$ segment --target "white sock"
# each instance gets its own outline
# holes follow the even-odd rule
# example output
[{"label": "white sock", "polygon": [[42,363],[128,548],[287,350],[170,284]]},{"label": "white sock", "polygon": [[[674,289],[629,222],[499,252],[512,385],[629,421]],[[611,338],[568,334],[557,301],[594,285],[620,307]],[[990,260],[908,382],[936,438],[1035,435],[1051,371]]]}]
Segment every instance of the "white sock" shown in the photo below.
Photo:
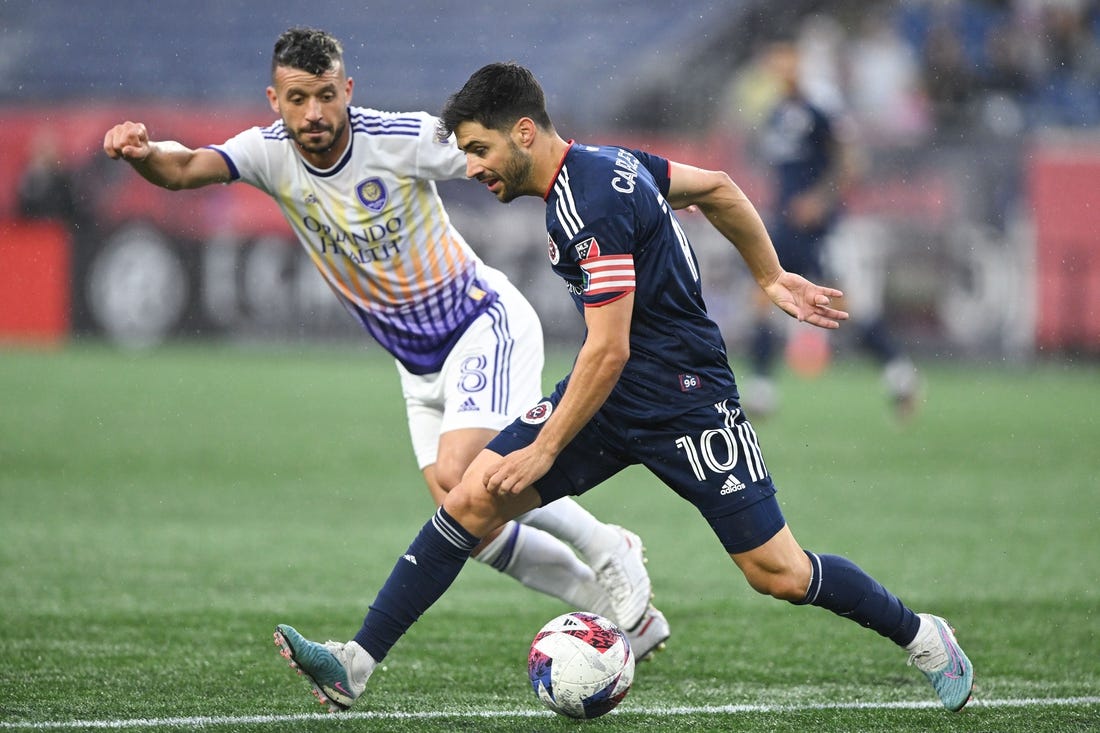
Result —
[{"label": "white sock", "polygon": [[914,665],[919,669],[927,673],[937,672],[945,668],[951,661],[947,648],[941,639],[939,630],[930,614],[918,614],[920,625],[917,635],[911,643],[904,648],[910,653],[909,663]]},{"label": "white sock", "polygon": [[914,652],[925,646],[929,638],[936,633],[934,625],[925,615],[917,614],[920,622],[917,632],[914,638],[909,644],[905,646],[905,651]]},{"label": "white sock", "polygon": [[561,540],[542,530],[512,521],[504,525],[499,535],[474,558],[514,578],[527,587],[558,598],[575,610],[591,611],[605,616],[611,613],[610,602],[604,591],[595,581],[595,573],[583,562]]},{"label": "white sock", "polygon": [[377,665],[372,656],[367,652],[353,638],[345,646],[348,662],[347,671],[352,690],[357,696],[362,694],[368,680]]},{"label": "white sock", "polygon": [[542,530],[571,545],[591,564],[598,559],[619,550],[624,542],[622,535],[616,528],[600,521],[573,499],[565,497],[518,517],[517,521]]}]

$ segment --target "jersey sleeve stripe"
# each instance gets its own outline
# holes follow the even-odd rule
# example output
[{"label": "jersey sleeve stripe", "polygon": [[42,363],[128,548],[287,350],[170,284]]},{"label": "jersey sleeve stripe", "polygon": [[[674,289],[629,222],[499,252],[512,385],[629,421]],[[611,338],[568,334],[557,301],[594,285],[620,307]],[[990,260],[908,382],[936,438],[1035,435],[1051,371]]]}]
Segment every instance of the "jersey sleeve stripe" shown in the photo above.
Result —
[{"label": "jersey sleeve stripe", "polygon": [[213,150],[219,154],[224,160],[229,168],[230,178],[233,180],[240,180],[240,175],[239,170],[230,156],[223,150],[213,145],[209,145],[208,148]]},{"label": "jersey sleeve stripe", "polygon": [[261,134],[264,139],[273,140],[286,140],[290,137],[289,133],[286,129],[285,125],[281,120],[260,129]]},{"label": "jersey sleeve stripe", "polygon": [[634,291],[636,289],[633,281],[625,281],[621,282],[611,282],[604,284],[602,283],[598,286],[591,286],[583,293],[587,296],[608,293],[618,293],[623,294]]},{"label": "jersey sleeve stripe", "polygon": [[624,291],[622,290],[608,291],[614,294],[613,296],[606,299],[594,302],[584,302],[584,308],[599,308],[615,302],[635,291],[635,290],[633,288]]},{"label": "jersey sleeve stripe", "polygon": [[421,120],[416,117],[392,117],[369,115],[360,112],[351,114],[352,129],[357,132],[363,132],[373,135],[391,135],[418,136],[421,128]]},{"label": "jersey sleeve stripe", "polygon": [[630,255],[605,255],[583,260],[578,264],[585,270],[591,272],[595,272],[608,269],[629,269],[632,273],[634,269],[633,262],[633,257]]}]

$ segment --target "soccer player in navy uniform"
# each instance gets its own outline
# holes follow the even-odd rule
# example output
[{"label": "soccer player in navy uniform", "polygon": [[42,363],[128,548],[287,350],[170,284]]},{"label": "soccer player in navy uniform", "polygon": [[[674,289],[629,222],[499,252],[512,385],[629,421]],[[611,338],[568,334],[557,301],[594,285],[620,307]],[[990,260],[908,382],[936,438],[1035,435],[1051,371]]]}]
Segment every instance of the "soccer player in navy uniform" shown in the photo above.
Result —
[{"label": "soccer player in navy uniform", "polygon": [[[844,194],[855,182],[857,167],[852,133],[844,119],[810,98],[801,81],[800,53],[794,41],[782,39],[769,45],[766,52],[767,66],[780,88],[780,98],[765,119],[760,148],[774,175],[775,197],[769,231],[782,267],[815,281],[825,280],[827,246],[839,220]],[[881,305],[872,306],[872,301],[880,300],[873,295],[852,321],[860,345],[883,367],[883,380],[898,416],[905,418],[915,409],[919,382],[914,364],[899,348],[881,312]],[[750,346],[752,378],[745,387],[745,404],[753,416],[764,417],[776,409],[778,399],[773,379],[781,340],[771,317],[775,311],[767,297],[756,297],[755,301],[755,323]],[[813,338],[808,331],[799,335]]]},{"label": "soccer player in navy uniform", "polygon": [[361,694],[372,671],[420,615],[445,592],[482,536],[509,519],[560,497],[581,494],[628,466],[641,463],[700,511],[754,590],[797,604],[820,606],[878,632],[906,650],[950,710],[960,710],[970,698],[973,670],[946,621],[930,614],[917,614],[848,559],[803,550],[784,521],[754,430],[744,416],[720,332],[705,310],[696,258],[672,210],[695,204],[734,245],[769,298],[787,314],[822,328],[836,328],[848,315],[830,305],[842,293],[783,270],[755,208],[726,174],[675,163],[643,152],[611,147],[591,147],[562,140],[550,121],[541,87],[528,70],[514,64],[491,64],[477,71],[447,103],[440,120],[467,156],[467,175],[483,183],[504,203],[530,194],[547,200],[548,258],[584,317],[587,334],[570,374],[545,398],[490,441],[396,564],[352,641],[317,644],[283,623],[276,627],[275,640],[292,664],[309,677],[320,700],[332,709],[346,708]]},{"label": "soccer player in navy uniform", "polygon": [[[278,120],[271,125],[246,129],[222,144],[192,149],[174,141],[150,140],[146,125],[135,121],[115,125],[104,135],[104,151],[110,158],[125,160],[150,183],[174,190],[240,181],[271,195],[326,283],[356,321],[395,358],[415,456],[431,496],[438,503],[489,439],[542,395],[543,333],[534,310],[502,272],[484,264],[453,225],[437,190],[436,181],[464,178],[465,157],[452,140],[436,138],[437,118],[422,112],[387,112],[351,104],[355,81],[348,75],[341,43],[327,31],[292,27],[275,40],[267,98]],[[651,603],[652,585],[645,569],[641,539],[628,529],[602,522],[572,500],[559,502],[503,526],[474,553],[475,559],[568,604],[608,616],[624,628],[639,659],[661,648],[671,631],[662,613]],[[371,407],[365,404],[361,419],[372,420]]]}]

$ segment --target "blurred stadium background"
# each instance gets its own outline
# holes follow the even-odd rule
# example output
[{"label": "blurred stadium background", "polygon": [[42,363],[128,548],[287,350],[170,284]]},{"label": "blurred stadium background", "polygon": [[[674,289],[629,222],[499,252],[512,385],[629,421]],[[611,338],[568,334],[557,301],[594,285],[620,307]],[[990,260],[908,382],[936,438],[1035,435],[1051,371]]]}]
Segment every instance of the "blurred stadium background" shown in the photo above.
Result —
[{"label": "blurred stadium background", "polygon": [[[175,194],[156,189],[101,153],[102,133],[125,118],[145,121],[155,139],[176,139],[193,146],[222,141],[247,126],[271,121],[264,95],[273,40],[289,25],[324,26],[343,39],[357,103],[382,109],[435,111],[472,71],[489,60],[515,60],[531,66],[545,84],[551,113],[565,137],[645,146],[687,162],[728,170],[768,216],[769,174],[754,153],[753,140],[768,93],[757,59],[762,42],[778,28],[795,34],[813,62],[812,85],[847,102],[871,167],[850,198],[837,249],[859,276],[844,285],[867,304],[887,309],[909,349],[918,357],[1027,363],[1038,358],[1094,358],[1100,354],[1100,75],[1100,4],[1094,0],[715,1],[643,2],[561,0],[549,3],[478,0],[460,5],[432,0],[319,0],[306,6],[288,1],[198,0],[150,4],[120,0],[1,0],[0,10],[0,342],[62,344],[82,338],[141,348],[180,338],[232,342],[364,339],[313,271],[272,202],[243,184]],[[460,230],[485,259],[510,273],[540,309],[549,339],[574,342],[580,323],[544,261],[540,201],[501,206],[477,187],[455,181],[442,187]],[[708,300],[736,355],[745,348],[748,285],[739,261],[702,221],[686,220],[710,283]]]}]

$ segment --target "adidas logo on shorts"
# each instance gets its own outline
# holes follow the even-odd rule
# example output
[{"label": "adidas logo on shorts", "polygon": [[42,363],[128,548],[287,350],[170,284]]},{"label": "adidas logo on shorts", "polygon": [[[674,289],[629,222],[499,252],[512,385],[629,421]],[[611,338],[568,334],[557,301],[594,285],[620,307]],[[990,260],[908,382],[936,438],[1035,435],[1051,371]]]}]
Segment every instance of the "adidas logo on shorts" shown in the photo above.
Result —
[{"label": "adidas logo on shorts", "polygon": [[720,495],[725,495],[745,489],[745,484],[731,474],[726,479],[720,492]]},{"label": "adidas logo on shorts", "polygon": [[472,397],[468,397],[461,405],[458,410],[458,412],[462,412],[479,411],[480,408],[478,406],[475,402]]}]

